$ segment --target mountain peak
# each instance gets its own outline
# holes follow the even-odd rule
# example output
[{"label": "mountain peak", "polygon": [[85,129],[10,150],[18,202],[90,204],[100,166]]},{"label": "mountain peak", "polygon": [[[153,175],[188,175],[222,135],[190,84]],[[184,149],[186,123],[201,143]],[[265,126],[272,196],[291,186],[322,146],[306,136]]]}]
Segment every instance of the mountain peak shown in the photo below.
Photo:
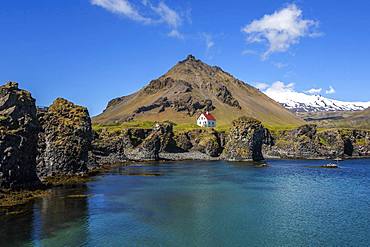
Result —
[{"label": "mountain peak", "polygon": [[108,108],[100,115],[93,119],[97,123],[109,123],[117,121],[126,121],[130,120],[145,121],[158,121],[169,120],[175,123],[184,123],[188,124],[193,123],[196,115],[201,112],[210,111],[218,118],[218,124],[230,125],[233,120],[245,115],[256,118],[271,125],[298,125],[304,122],[275,102],[254,88],[237,79],[217,66],[211,66],[198,59],[192,55],[188,55],[185,60],[180,61],[165,74],[158,78],[153,80],[145,87],[132,95],[125,97],[121,97],[110,102]]},{"label": "mountain peak", "polygon": [[195,59],[197,58],[191,54],[190,53],[184,61],[196,61],[199,59]]}]

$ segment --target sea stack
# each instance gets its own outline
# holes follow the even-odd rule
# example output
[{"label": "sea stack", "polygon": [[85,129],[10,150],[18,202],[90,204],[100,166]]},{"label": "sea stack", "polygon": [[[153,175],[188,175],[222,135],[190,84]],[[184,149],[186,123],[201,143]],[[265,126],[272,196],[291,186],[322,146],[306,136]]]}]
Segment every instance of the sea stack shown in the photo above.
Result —
[{"label": "sea stack", "polygon": [[37,160],[37,168],[39,176],[42,179],[53,176],[69,176],[82,175],[87,172],[88,154],[92,139],[92,130],[90,117],[87,109],[76,105],[62,98],[57,98],[49,108],[39,110],[38,116],[42,129],[39,136],[39,154]]},{"label": "sea stack", "polygon": [[226,145],[222,154],[223,159],[230,161],[259,161],[264,160],[262,153],[262,145],[267,141],[265,140],[270,140],[268,130],[264,128],[261,122],[255,119],[247,117],[241,117],[233,122],[232,128],[231,128]]},{"label": "sea stack", "polygon": [[22,90],[18,88],[18,84],[14,82],[10,82],[0,88],[0,187],[7,189],[24,189],[33,188],[41,183],[36,175],[36,162],[38,133],[40,126],[36,114],[36,109],[35,100],[28,91]]}]

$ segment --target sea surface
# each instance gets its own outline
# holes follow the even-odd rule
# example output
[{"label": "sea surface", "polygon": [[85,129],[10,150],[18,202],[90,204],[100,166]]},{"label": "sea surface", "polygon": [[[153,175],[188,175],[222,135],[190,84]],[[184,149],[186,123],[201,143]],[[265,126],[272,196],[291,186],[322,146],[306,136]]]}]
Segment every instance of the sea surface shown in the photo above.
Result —
[{"label": "sea surface", "polygon": [[49,196],[38,200],[31,204],[24,214],[0,218],[0,246],[44,246],[48,247],[61,246],[159,246],[182,247],[200,246],[204,247],[235,246],[370,246],[370,160],[352,160],[340,162],[340,169],[325,169],[316,167],[328,162],[324,161],[267,161],[269,167],[259,168],[250,163],[202,162],[195,161],[187,162],[157,163],[116,168],[83,185],[52,189]]}]

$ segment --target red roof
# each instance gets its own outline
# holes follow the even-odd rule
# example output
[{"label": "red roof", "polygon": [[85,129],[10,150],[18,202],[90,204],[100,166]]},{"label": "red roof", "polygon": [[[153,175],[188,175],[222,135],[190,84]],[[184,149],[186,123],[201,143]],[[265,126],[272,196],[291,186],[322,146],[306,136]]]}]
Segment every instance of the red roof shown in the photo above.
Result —
[{"label": "red roof", "polygon": [[216,119],[213,115],[208,112],[206,112],[202,114],[207,118],[205,119],[212,121],[216,121]]}]

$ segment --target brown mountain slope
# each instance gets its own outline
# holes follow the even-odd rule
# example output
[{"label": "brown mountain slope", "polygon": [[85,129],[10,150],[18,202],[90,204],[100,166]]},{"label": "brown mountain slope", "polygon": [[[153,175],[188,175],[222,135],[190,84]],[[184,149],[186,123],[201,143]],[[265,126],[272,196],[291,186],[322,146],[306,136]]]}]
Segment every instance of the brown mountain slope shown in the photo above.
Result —
[{"label": "brown mountain slope", "polygon": [[354,111],[332,112],[326,112],[304,113],[299,113],[299,116],[305,119],[310,122],[317,124],[320,128],[345,128],[366,129],[370,129],[370,108],[362,111],[358,111],[352,112]]},{"label": "brown mountain slope", "polygon": [[370,108],[367,109],[362,111],[356,112],[351,113],[351,115],[347,117],[340,121],[340,125],[344,127],[355,128],[357,128],[370,129]]},{"label": "brown mountain slope", "polygon": [[146,121],[160,121],[169,120],[176,123],[195,123],[196,117],[199,112],[209,110],[216,116],[219,125],[228,125],[235,119],[243,115],[253,117],[258,119],[268,126],[293,126],[303,124],[303,121],[258,90],[235,78],[218,67],[208,65],[190,55],[186,60],[180,62],[176,65],[164,75],[157,79],[150,82],[146,87],[131,95],[112,100],[104,112],[93,119],[94,123],[103,124],[133,120]]}]

